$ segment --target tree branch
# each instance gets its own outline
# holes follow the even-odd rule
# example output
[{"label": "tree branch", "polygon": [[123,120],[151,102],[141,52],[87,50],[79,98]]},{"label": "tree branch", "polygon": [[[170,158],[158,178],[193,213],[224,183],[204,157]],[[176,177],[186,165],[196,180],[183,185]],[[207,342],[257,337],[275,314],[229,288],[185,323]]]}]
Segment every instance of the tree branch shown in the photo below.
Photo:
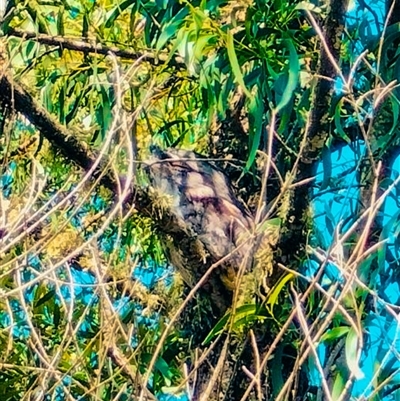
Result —
[{"label": "tree branch", "polygon": [[[348,0],[330,0],[330,7],[321,32],[310,13],[309,17],[320,36],[320,58],[316,73],[317,81],[313,92],[308,129],[305,133],[305,145],[300,156],[297,173],[296,181],[303,181],[315,176],[316,169],[326,142],[330,134],[331,122],[330,111],[335,81],[339,72],[337,68],[340,59],[341,41],[344,28],[344,18]],[[287,237],[282,239],[281,248],[286,260],[285,264],[289,260],[296,263],[301,246],[306,243],[305,222],[305,217],[310,204],[311,183],[297,187],[294,194],[292,210],[290,214],[294,217],[293,221],[289,226]]]},{"label": "tree branch", "polygon": [[332,0],[330,3],[330,9],[324,24],[321,40],[319,65],[316,74],[318,78],[313,94],[313,99],[310,112],[310,123],[306,133],[307,137],[307,143],[302,155],[302,162],[308,164],[312,163],[319,160],[322,150],[329,135],[331,120],[329,113],[333,94],[334,84],[338,74],[336,67],[339,64],[342,36],[344,29],[344,22],[345,13],[347,8],[348,0]]},{"label": "tree branch", "polygon": [[[72,161],[86,171],[92,166],[95,160],[95,155],[89,151],[85,145],[81,143],[63,126],[40,105],[21,84],[16,83],[7,72],[4,72],[0,82],[0,102],[11,107],[24,116],[39,130],[44,137],[64,155],[67,159]],[[103,173],[100,166],[95,172],[95,176],[102,176],[102,182],[105,186],[114,191],[116,187],[116,183],[113,177]]]},{"label": "tree branch", "polygon": [[169,55],[165,53],[156,54],[149,52],[140,52],[123,49],[113,46],[105,46],[99,43],[95,40],[80,40],[76,38],[68,38],[61,36],[52,36],[44,34],[40,34],[33,32],[27,32],[13,28],[9,28],[8,34],[25,40],[28,39],[33,40],[41,44],[56,46],[65,49],[87,53],[91,53],[105,55],[112,53],[118,57],[133,60],[141,59],[155,65],[159,64],[159,62],[168,62],[169,65],[178,68],[186,68],[184,61],[179,57],[175,57],[169,60]]}]

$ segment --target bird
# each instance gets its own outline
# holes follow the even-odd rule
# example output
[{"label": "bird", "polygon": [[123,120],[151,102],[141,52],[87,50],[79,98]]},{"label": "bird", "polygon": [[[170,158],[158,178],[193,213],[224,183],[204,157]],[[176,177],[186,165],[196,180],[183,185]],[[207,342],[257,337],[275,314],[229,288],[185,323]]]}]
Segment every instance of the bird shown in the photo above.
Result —
[{"label": "bird", "polygon": [[165,150],[153,145],[151,155],[145,162],[145,170],[148,177],[153,198],[154,218],[159,223],[162,241],[167,258],[178,271],[188,286],[193,287],[203,276],[211,265],[220,263],[203,286],[209,294],[219,313],[224,313],[232,303],[232,295],[235,289],[237,274],[242,267],[244,271],[250,270],[252,250],[255,242],[251,240],[253,221],[252,216],[236,196],[227,176],[215,163],[192,151],[170,148]]}]

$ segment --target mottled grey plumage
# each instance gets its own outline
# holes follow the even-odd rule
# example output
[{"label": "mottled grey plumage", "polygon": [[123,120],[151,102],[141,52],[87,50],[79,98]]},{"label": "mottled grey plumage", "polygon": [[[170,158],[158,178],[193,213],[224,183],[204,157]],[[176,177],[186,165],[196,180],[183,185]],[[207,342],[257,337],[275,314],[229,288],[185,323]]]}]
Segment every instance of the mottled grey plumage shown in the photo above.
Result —
[{"label": "mottled grey plumage", "polygon": [[164,151],[154,147],[147,168],[152,188],[157,192],[157,196],[167,196],[168,200],[165,213],[156,213],[164,235],[168,259],[177,268],[188,285],[193,286],[203,275],[209,266],[232,252],[232,256],[220,266],[207,282],[206,287],[222,311],[230,305],[237,272],[243,262],[245,269],[249,267],[252,246],[249,238],[252,222],[251,216],[237,199],[224,173],[213,163],[192,152],[188,151],[169,149]]}]

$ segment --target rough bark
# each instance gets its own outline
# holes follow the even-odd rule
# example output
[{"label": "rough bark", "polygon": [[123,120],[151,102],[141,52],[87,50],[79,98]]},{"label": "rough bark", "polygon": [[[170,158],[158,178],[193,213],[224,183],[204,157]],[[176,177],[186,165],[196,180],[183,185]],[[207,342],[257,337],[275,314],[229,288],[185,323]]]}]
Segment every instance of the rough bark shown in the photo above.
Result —
[{"label": "rough bark", "polygon": [[[320,47],[320,57],[316,73],[317,79],[313,93],[308,128],[305,134],[305,147],[301,152],[296,180],[301,181],[314,177],[318,163],[320,162],[323,149],[330,134],[331,126],[330,110],[334,87],[334,82],[337,76],[337,72],[331,60],[338,65],[340,57],[341,41],[344,28],[344,19],[348,0],[332,0],[329,4],[329,10],[322,29],[323,36]],[[295,262],[298,258],[306,238],[305,226],[307,218],[307,211],[309,207],[312,182],[306,185],[298,186],[294,194],[293,205],[290,215],[293,219],[288,231],[289,235],[284,238],[281,244],[282,253],[285,257],[285,263]]]},{"label": "rough bark", "polygon": [[400,1],[398,0],[386,0],[386,13],[388,13],[393,3],[395,3],[393,7],[393,9],[388,22],[388,25],[392,25],[392,24],[400,22]]},{"label": "rough bark", "polygon": [[129,60],[136,60],[140,59],[144,62],[148,62],[154,65],[168,61],[169,65],[176,68],[185,69],[186,67],[184,61],[179,57],[170,58],[168,54],[155,54],[151,52],[138,52],[111,46],[105,46],[91,39],[83,40],[76,38],[67,38],[63,36],[54,35],[54,36],[41,33],[27,32],[13,28],[8,28],[8,34],[26,40],[31,39],[39,43],[50,46],[54,46],[58,48],[86,53],[90,53],[94,54],[103,55],[113,54],[117,57]]}]

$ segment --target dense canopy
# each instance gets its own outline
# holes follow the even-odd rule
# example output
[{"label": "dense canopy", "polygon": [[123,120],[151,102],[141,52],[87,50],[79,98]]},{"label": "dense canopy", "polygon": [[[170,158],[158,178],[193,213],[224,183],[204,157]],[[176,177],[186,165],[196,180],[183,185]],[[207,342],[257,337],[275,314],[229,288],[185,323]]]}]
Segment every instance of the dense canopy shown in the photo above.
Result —
[{"label": "dense canopy", "polygon": [[399,81],[400,1],[357,1],[159,0],[23,0],[0,1],[0,395],[2,400],[314,400],[397,400],[400,394],[399,184],[400,176]]}]

